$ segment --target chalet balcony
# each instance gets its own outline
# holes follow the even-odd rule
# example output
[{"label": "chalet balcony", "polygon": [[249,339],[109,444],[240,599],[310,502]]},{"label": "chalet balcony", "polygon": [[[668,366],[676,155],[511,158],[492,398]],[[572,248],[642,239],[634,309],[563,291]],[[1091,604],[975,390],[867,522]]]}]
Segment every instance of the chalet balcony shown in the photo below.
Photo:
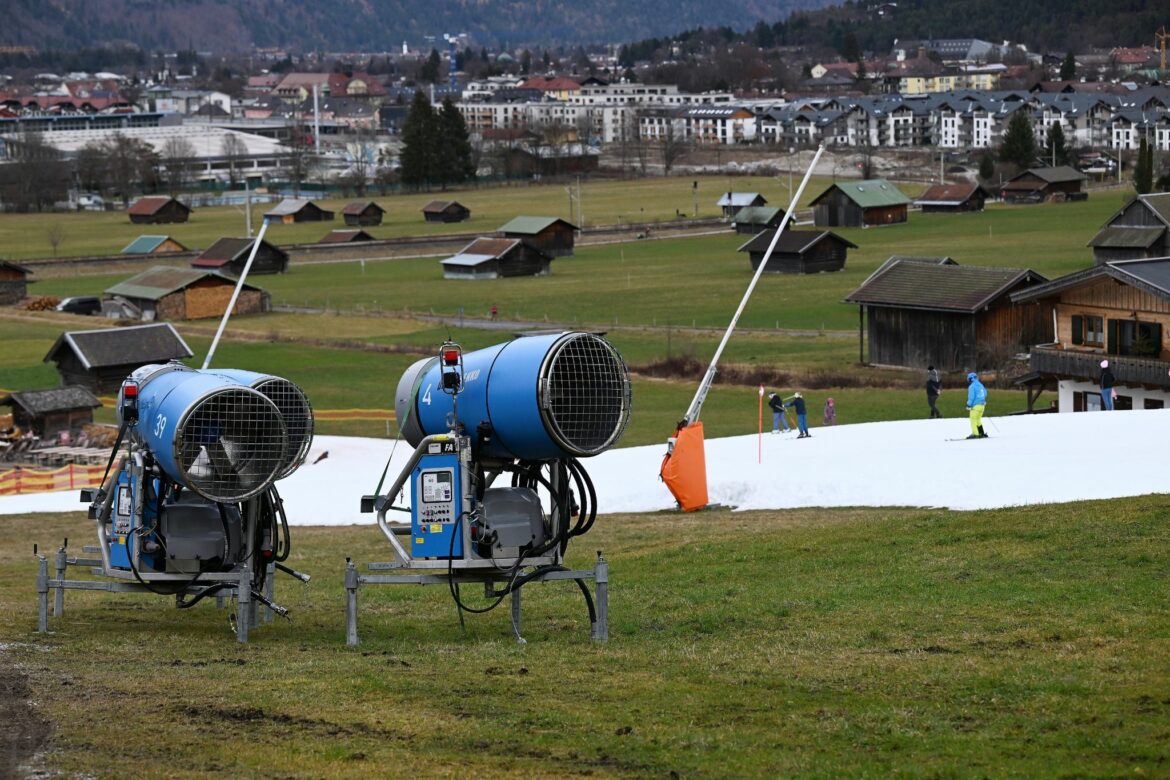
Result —
[{"label": "chalet balcony", "polygon": [[1150,358],[1140,358],[1070,350],[1049,346],[1034,346],[1030,354],[1030,370],[1037,373],[1053,375],[1064,378],[1095,382],[1099,376],[1101,359],[1108,359],[1118,385],[1170,389],[1170,361]]}]

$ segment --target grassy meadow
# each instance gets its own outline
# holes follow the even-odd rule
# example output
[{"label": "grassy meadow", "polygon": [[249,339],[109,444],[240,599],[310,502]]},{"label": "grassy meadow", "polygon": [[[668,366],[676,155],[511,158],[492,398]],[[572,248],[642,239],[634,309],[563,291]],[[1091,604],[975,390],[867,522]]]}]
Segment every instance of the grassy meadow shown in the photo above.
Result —
[{"label": "grassy meadow", "polygon": [[569,548],[569,564],[587,568],[600,548],[611,564],[610,642],[593,645],[581,594],[565,582],[525,588],[524,646],[512,639],[506,607],[460,624],[445,588],[364,587],[359,600],[360,647],[344,646],[344,557],[363,563],[389,557],[387,545],[373,527],[294,528],[292,566],[314,575],[308,590],[285,579],[276,592],[293,617],[253,630],[249,646],[236,645],[226,614],[207,602],[182,613],[163,597],[69,591],[63,617],[50,619],[51,634],[36,635],[33,541],[51,551],[68,535],[72,549],[92,541],[91,525],[79,515],[0,516],[0,660],[27,678],[39,714],[52,722],[52,737],[36,766],[50,775],[337,778],[395,775],[497,777],[1163,777],[1170,758],[1170,615],[1166,608],[1170,511],[1164,495],[1141,498],[967,513],[917,509],[852,509],[601,516],[587,540]]},{"label": "grassy meadow", "polygon": [[[156,226],[132,224],[123,211],[11,215],[0,216],[0,241],[5,259],[17,260],[53,257],[54,251],[49,239],[50,229],[60,225],[63,239],[55,251],[60,257],[116,254],[141,234],[166,233],[190,248],[205,248],[222,236],[246,236],[246,216],[243,206],[196,207],[188,223]],[[489,233],[518,215],[558,216],[576,224],[578,212],[575,200],[571,209],[566,184],[521,184],[419,193],[379,195],[375,192],[366,195],[387,210],[382,225],[365,229],[377,238],[471,232]],[[675,221],[677,212],[687,217],[711,218],[721,214],[715,202],[727,190],[760,192],[776,207],[786,207],[791,199],[787,177],[698,175],[681,177],[620,180],[594,179],[581,182],[581,212],[585,226]],[[337,213],[334,222],[271,225],[265,239],[276,244],[316,243],[332,229],[346,227],[339,213],[345,204],[359,198],[327,198],[314,201],[323,208]],[[472,211],[469,221],[453,224],[425,222],[420,209],[434,199],[457,200]],[[820,176],[810,181],[802,199],[802,207],[832,182]],[[276,203],[253,203],[253,226],[258,230],[264,213]],[[909,183],[906,194],[916,195],[923,187]],[[692,183],[698,181],[697,200],[692,194]],[[793,186],[799,185],[799,172]]]},{"label": "grassy meadow", "polygon": [[[504,320],[565,323],[582,327],[649,326],[725,328],[753,274],[746,254],[735,251],[749,238],[727,231],[707,235],[578,247],[574,257],[555,260],[550,276],[477,281],[443,280],[438,260],[434,258],[296,265],[286,274],[251,279],[271,292],[275,304],[354,312],[484,317],[495,304]],[[1025,207],[994,206],[979,214],[949,215],[912,214],[907,224],[867,229],[841,229],[834,231],[858,245],[841,272],[803,276],[770,273],[763,276],[741,321],[742,328],[857,331],[857,309],[840,301],[891,255],[950,255],[963,264],[1030,268],[1052,279],[1092,264],[1087,241],[1120,204],[1120,194],[1107,191],[1085,202]],[[59,296],[97,293],[128,277],[127,273],[57,276],[47,269],[32,288],[33,294]]]}]

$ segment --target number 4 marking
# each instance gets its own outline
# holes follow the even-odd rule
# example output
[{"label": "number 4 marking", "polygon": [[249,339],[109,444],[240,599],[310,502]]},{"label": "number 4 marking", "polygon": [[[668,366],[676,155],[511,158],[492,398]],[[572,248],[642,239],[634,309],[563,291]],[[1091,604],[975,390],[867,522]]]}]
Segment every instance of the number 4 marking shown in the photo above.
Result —
[{"label": "number 4 marking", "polygon": [[432,402],[431,395],[432,385],[428,384],[428,385],[421,400],[421,402],[429,406]]}]

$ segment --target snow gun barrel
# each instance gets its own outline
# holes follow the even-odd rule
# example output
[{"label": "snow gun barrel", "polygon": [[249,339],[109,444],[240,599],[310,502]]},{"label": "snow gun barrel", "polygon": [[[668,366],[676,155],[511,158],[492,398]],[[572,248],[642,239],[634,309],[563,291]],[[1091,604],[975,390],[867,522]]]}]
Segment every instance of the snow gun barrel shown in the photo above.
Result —
[{"label": "snow gun barrel", "polygon": [[463,355],[461,385],[457,395],[443,391],[443,368],[439,357],[420,360],[405,371],[396,390],[396,412],[404,438],[414,447],[426,436],[450,432],[455,426],[470,438],[476,458],[543,460],[597,455],[616,444],[628,424],[631,405],[631,385],[627,367],[617,350],[605,339],[590,333],[568,332],[524,337]]}]

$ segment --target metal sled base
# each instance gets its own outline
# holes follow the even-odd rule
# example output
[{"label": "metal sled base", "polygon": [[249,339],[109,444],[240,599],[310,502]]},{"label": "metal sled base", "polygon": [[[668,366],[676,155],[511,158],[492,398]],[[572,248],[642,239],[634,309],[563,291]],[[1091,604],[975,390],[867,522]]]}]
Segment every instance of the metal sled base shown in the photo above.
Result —
[{"label": "metal sled base", "polygon": [[[131,572],[105,570],[101,558],[70,557],[64,544],[54,555],[55,576],[50,578],[48,556],[37,553],[38,567],[36,586],[38,609],[38,633],[49,632],[49,590],[54,592],[52,617],[60,617],[64,611],[64,593],[65,589],[119,592],[154,593],[134,579]],[[247,643],[250,628],[272,620],[275,610],[253,598],[251,588],[251,566],[244,565],[230,572],[208,573],[201,575],[198,583],[175,593],[176,601],[179,597],[197,594],[210,584],[233,583],[215,594],[217,607],[223,608],[225,598],[233,596],[239,600],[235,624],[237,640],[241,643]],[[87,567],[91,574],[112,578],[104,580],[70,580],[65,577],[69,566]],[[268,564],[264,595],[271,604],[274,593],[275,564]],[[151,582],[165,584],[168,580],[189,579],[189,575],[152,575]],[[95,554],[101,551],[96,547],[82,547],[84,553]]]},{"label": "metal sled base", "polygon": [[[448,585],[452,581],[458,585],[481,584],[487,593],[496,584],[509,582],[509,575],[496,569],[455,568],[450,580],[445,572],[441,574],[430,568],[430,572],[414,570],[399,563],[369,563],[368,568],[374,571],[396,570],[411,573],[391,574],[359,574],[355,564],[347,558],[345,577],[346,599],[346,642],[348,646],[357,646],[359,642],[357,626],[358,590],[363,585]],[[598,642],[608,641],[608,564],[599,550],[596,564],[592,570],[557,570],[545,572],[533,577],[527,583],[566,580],[574,580],[583,588],[587,588],[586,581],[592,580],[594,584],[596,618],[591,625],[591,640]],[[521,588],[510,592],[512,628],[518,642],[525,644],[521,631]]]}]

